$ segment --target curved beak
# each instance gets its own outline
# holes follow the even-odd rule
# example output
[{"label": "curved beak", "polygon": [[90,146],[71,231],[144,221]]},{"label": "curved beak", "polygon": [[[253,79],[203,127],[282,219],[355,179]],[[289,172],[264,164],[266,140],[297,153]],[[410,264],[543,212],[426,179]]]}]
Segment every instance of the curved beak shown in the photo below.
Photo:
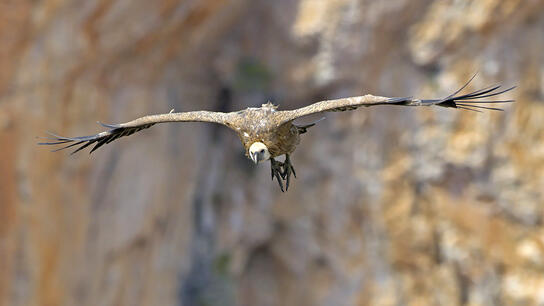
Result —
[{"label": "curved beak", "polygon": [[250,152],[250,157],[252,161],[256,164],[258,163],[258,153],[255,153],[251,154]]}]

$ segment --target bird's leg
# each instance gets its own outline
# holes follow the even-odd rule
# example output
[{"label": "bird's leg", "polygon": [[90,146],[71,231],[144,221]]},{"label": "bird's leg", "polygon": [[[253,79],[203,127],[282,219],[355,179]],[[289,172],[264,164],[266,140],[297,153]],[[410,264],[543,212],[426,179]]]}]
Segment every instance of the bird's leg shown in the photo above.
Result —
[{"label": "bird's leg", "polygon": [[282,192],[284,192],[283,184],[282,179],[283,181],[283,173],[282,168],[284,165],[284,163],[279,162],[274,159],[275,158],[270,158],[271,166],[271,176],[273,181],[274,177],[277,179],[279,185]]},{"label": "bird's leg", "polygon": [[290,158],[289,154],[286,154],[285,160],[283,164],[283,170],[281,174],[282,178],[286,180],[286,190],[288,190],[290,179],[291,173],[296,179],[296,173],[292,164],[290,160]]}]

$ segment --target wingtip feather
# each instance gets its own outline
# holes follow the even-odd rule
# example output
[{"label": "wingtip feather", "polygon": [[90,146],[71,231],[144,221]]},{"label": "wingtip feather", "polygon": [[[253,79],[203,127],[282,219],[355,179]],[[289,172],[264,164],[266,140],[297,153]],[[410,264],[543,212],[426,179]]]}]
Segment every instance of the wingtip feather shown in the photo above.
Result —
[{"label": "wingtip feather", "polygon": [[491,103],[512,103],[516,101],[514,99],[504,100],[478,100],[483,98],[494,97],[512,90],[517,86],[513,86],[506,89],[500,90],[502,86],[501,84],[494,85],[462,95],[457,95],[460,91],[466,87],[474,77],[474,75],[469,81],[453,94],[441,100],[425,100],[423,101],[440,106],[464,109],[481,112],[474,108],[500,111],[504,111],[503,109],[499,108],[484,106],[479,106],[474,104]]}]

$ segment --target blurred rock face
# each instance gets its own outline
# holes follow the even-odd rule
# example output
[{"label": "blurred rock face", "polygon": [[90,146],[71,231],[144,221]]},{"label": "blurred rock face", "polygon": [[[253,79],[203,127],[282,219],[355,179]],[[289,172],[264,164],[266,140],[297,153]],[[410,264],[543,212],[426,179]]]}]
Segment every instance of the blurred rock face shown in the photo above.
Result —
[{"label": "blurred rock face", "polygon": [[[0,305],[447,305],[544,304],[544,228],[542,223],[544,198],[544,52],[544,4],[540,1],[459,1],[281,0],[43,1],[16,0],[0,3],[0,285]],[[391,96],[438,97],[457,88],[478,70],[472,89],[498,82],[520,85],[510,96],[519,101],[502,113],[475,113],[451,110],[381,107],[330,115],[306,135],[292,158],[298,177],[287,194],[280,194],[278,186],[270,182],[268,165],[255,166],[243,157],[242,148],[233,132],[204,124],[173,124],[158,126],[105,147],[91,156],[53,153],[35,145],[35,137],[47,130],[70,136],[97,133],[95,121],[122,122],[149,113],[203,109],[230,111],[271,101],[288,110],[323,99],[370,93]]]}]

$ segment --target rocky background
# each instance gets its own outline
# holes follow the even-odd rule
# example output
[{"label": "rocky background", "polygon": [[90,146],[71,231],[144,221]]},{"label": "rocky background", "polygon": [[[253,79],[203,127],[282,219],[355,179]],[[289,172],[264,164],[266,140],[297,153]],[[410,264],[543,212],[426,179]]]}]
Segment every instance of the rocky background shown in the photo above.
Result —
[{"label": "rocky background", "polygon": [[[544,305],[544,2],[537,0],[299,0],[117,0],[1,0],[0,9],[0,305],[504,305]],[[325,99],[369,93],[390,96],[443,97],[459,87],[477,71],[471,90],[499,82],[520,87],[503,97],[518,100],[504,111],[479,113],[432,108],[375,107],[354,112],[330,114],[304,137],[292,160],[299,176],[284,195],[270,178],[268,164],[255,166],[244,157],[237,136],[226,129],[201,123],[159,125],[89,154],[51,153],[36,143],[46,130],[69,136],[93,134],[101,130],[96,121],[111,123],[127,121],[144,114],[202,109],[231,111],[272,101],[287,110]]]}]

